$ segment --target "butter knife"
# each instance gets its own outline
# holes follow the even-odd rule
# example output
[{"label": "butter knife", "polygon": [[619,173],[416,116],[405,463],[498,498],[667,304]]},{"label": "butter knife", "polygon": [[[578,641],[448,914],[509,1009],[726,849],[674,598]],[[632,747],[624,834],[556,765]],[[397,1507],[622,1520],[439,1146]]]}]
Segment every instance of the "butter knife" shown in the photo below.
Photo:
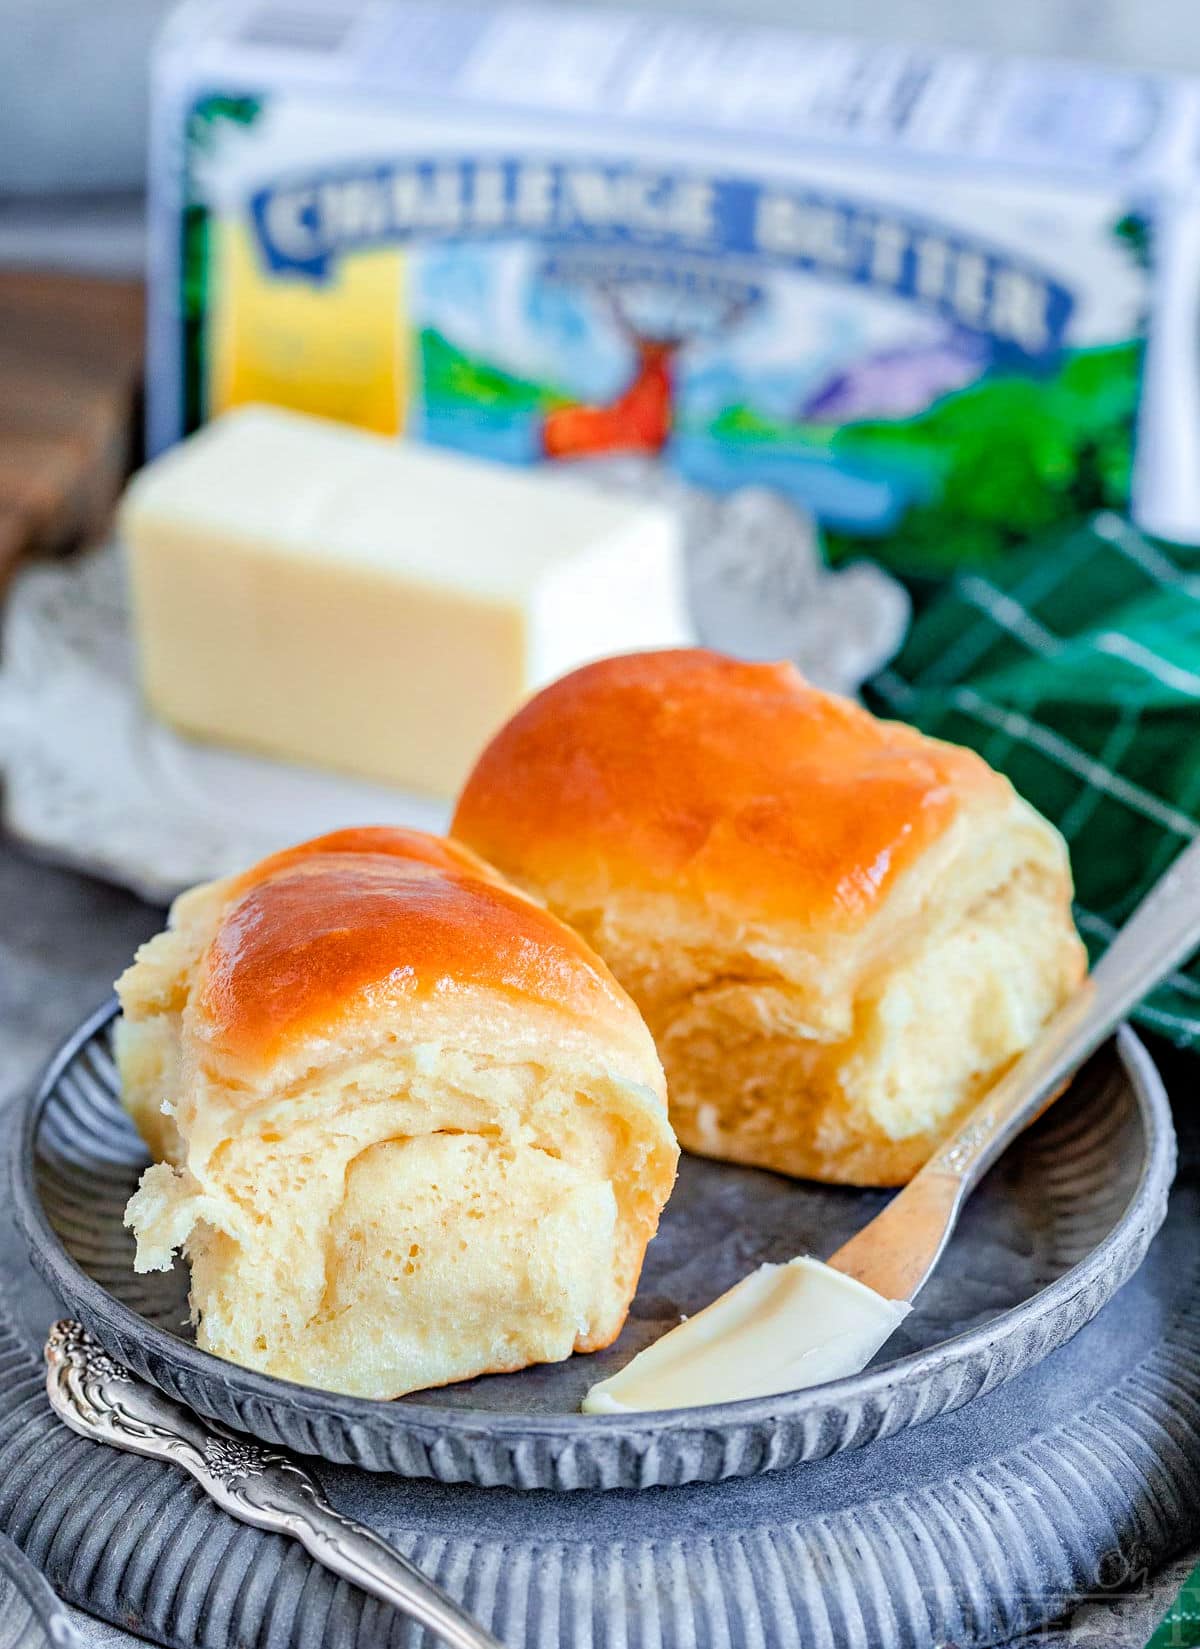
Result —
[{"label": "butter knife", "polygon": [[413,1564],[365,1526],[341,1514],[328,1503],[311,1473],[290,1453],[253,1442],[202,1418],[120,1365],[76,1320],[56,1322],[46,1342],[47,1392],[52,1408],[71,1430],[94,1441],[183,1467],[222,1509],[247,1524],[293,1537],[322,1565],[419,1623],[454,1649],[502,1649],[501,1645]]},{"label": "butter knife", "polygon": [[[863,1228],[824,1262],[802,1257],[785,1266],[764,1266],[635,1356],[630,1363],[586,1393],[584,1411],[592,1413],[644,1412],[790,1391],[856,1373],[883,1347],[934,1270],[974,1187],[1009,1144],[1053,1102],[1088,1055],[1100,1045],[1145,995],[1200,945],[1200,843],[1191,843],[1150,890],[1088,978],[905,1187]],[[849,1294],[832,1286],[836,1272],[867,1289]]]},{"label": "butter knife", "polygon": [[953,1232],[962,1207],[981,1178],[1017,1135],[1046,1110],[1081,1065],[1147,994],[1200,945],[1200,837],[1187,846],[1145,896],[1078,991],[1055,1014],[1032,1045],[986,1093],[956,1131],[879,1214],[828,1259],[829,1266],[866,1284],[887,1300],[911,1301],[930,1277]]}]

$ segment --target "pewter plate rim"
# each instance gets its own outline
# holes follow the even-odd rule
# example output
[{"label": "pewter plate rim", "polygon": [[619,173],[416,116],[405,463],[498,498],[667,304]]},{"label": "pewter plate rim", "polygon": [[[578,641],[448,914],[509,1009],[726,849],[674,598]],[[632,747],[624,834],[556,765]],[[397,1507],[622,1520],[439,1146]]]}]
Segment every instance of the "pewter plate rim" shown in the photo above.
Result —
[{"label": "pewter plate rim", "polygon": [[[63,1072],[86,1045],[118,1015],[119,1007],[114,997],[92,1013],[58,1049],[25,1106],[11,1157],[15,1217],[35,1266],[115,1355],[126,1355],[121,1338],[189,1379],[191,1392],[217,1387],[224,1399],[236,1398],[274,1410],[370,1431],[512,1446],[541,1441],[574,1445],[627,1443],[637,1453],[671,1433],[704,1435],[767,1426],[872,1403],[883,1409],[896,1389],[931,1379],[952,1365],[991,1352],[1090,1292],[1092,1302],[1086,1316],[1042,1351],[1046,1355],[1093,1316],[1139,1263],[1163,1217],[1175,1162],[1174,1132],[1165,1087],[1147,1050],[1127,1024],[1107,1046],[1107,1057],[1118,1062],[1133,1094],[1146,1145],[1141,1170],[1126,1207],[1112,1228],[1087,1256],[1023,1302],[980,1325],[876,1369],[784,1395],[655,1412],[652,1416],[537,1415],[424,1404],[418,1409],[381,1400],[337,1395],[244,1368],[196,1348],[150,1323],[89,1276],[67,1251],[40,1203],[35,1174],[35,1139],[42,1112]],[[902,1424],[918,1424],[959,1404],[940,1404]],[[1007,1379],[1041,1356],[1021,1360],[1001,1377]],[[563,1487],[550,1480],[518,1486]],[[366,1464],[355,1452],[337,1457]],[[772,1468],[767,1459],[752,1472]],[[468,1471],[466,1481],[485,1481]],[[863,1443],[884,1433],[880,1426]]]}]

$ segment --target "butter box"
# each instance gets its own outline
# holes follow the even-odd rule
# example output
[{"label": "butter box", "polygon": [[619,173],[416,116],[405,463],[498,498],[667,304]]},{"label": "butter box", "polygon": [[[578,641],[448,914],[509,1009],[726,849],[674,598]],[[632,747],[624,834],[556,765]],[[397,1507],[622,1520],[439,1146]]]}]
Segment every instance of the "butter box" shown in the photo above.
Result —
[{"label": "butter box", "polygon": [[158,451],[214,413],[263,400],[519,464],[580,465],[635,455],[706,489],[770,486],[819,519],[831,559],[873,553],[904,573],[937,576],[964,562],[986,566],[1024,537],[1130,501],[1136,447],[1137,505],[1145,525],[1189,537],[1200,522],[1195,316],[1200,267],[1195,161],[1200,149],[1200,101],[1190,80],[798,34],[773,28],[523,5],[483,9],[409,0],[191,0],[171,20],[156,56],[152,152],[150,450]]}]

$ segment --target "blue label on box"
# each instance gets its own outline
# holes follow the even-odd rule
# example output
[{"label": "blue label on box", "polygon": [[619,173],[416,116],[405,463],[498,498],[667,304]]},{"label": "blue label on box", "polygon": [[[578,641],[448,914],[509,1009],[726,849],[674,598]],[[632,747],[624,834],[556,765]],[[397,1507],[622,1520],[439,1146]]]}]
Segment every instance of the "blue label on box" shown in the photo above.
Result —
[{"label": "blue label on box", "polygon": [[269,272],[326,281],[342,256],[380,245],[439,239],[479,241],[532,238],[555,245],[615,253],[663,253],[702,261],[740,258],[901,298],[987,340],[997,356],[1035,362],[1059,352],[1073,311],[1073,294],[1032,261],[925,217],[893,211],[872,202],[736,178],[654,170],[626,164],[564,163],[528,158],[452,158],[438,157],[303,174],[275,181],[252,195],[249,205],[257,246]]}]

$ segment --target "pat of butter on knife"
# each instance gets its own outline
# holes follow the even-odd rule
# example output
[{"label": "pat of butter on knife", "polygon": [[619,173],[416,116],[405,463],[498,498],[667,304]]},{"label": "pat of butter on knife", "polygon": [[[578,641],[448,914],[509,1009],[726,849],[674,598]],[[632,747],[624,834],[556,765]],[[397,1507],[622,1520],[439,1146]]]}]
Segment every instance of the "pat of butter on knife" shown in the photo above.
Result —
[{"label": "pat of butter on knife", "polygon": [[688,1407],[789,1392],[859,1372],[911,1311],[909,1304],[886,1299],[862,1283],[813,1258],[801,1257],[781,1265],[763,1265],[705,1308],[638,1354],[617,1374],[591,1388],[582,1405],[583,1413],[608,1414]]}]

